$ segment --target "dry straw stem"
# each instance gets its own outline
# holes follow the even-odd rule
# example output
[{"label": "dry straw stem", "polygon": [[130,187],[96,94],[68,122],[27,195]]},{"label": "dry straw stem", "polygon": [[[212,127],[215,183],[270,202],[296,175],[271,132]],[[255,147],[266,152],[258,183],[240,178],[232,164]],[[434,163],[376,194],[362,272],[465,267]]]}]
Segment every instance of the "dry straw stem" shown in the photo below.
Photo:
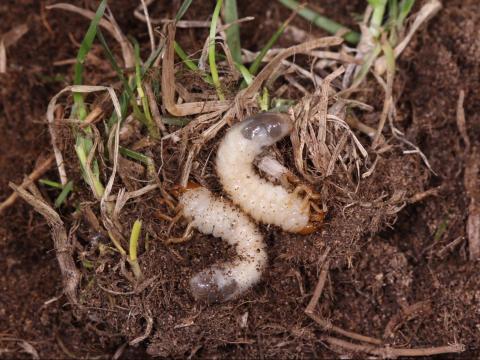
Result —
[{"label": "dry straw stem", "polygon": [[312,40],[283,50],[274,57],[260,72],[255,78],[251,85],[237,95],[237,98],[249,98],[255,96],[258,92],[261,86],[278,68],[281,64],[283,60],[296,54],[307,54],[314,49],[318,48],[336,46],[340,45],[343,41],[343,38],[333,36],[331,37],[326,37]]},{"label": "dry straw stem", "polygon": [[160,131],[163,137],[164,136],[168,134],[167,130],[162,120],[159,108],[152,88],[150,83],[147,82],[143,83],[143,84],[148,101],[152,115],[157,126],[160,130]]},{"label": "dry straw stem", "polygon": [[[25,353],[30,355],[33,360],[39,360],[40,358],[38,353],[34,346],[28,342],[22,339],[11,336],[10,337],[8,333],[0,333],[0,343],[3,342],[15,342]],[[11,352],[6,348],[2,348],[2,353],[6,353],[4,354]],[[33,343],[37,343],[39,342],[33,341]]]},{"label": "dry straw stem", "polygon": [[13,29],[7,32],[0,36],[0,73],[7,73],[7,59],[6,52],[7,48],[15,44],[22,37],[27,33],[29,29],[26,24],[22,24],[13,28]]},{"label": "dry straw stem", "polygon": [[67,234],[64,224],[59,215],[51,206],[41,199],[31,194],[21,187],[11,183],[8,185],[15,190],[19,196],[32,206],[36,211],[42,215],[50,226],[56,252],[57,259],[62,274],[65,293],[72,304],[77,304],[77,291],[81,278],[81,274],[77,269],[72,255],[73,249],[72,239]]},{"label": "dry straw stem", "polygon": [[470,150],[471,144],[468,134],[467,130],[465,113],[464,108],[465,93],[462,89],[459,94],[459,97],[457,101],[456,117],[457,123],[457,127],[464,142],[466,149],[464,149],[468,152]]},{"label": "dry straw stem", "polygon": [[[318,281],[311,299],[305,310],[306,315],[308,316],[322,327],[326,331],[331,331],[350,338],[360,341],[367,342],[367,343],[380,345],[382,342],[381,340],[362,335],[354,332],[344,330],[334,325],[328,320],[322,318],[316,314],[315,309],[323,292],[329,269],[329,260],[326,260],[322,266],[322,269]],[[323,256],[325,259],[328,255],[328,250]]]},{"label": "dry straw stem", "polygon": [[[361,61],[356,59],[352,56],[345,53],[329,51],[314,50],[307,53],[309,54],[306,54],[319,59],[327,59],[347,63],[357,64],[357,65],[361,64]],[[245,63],[252,62],[258,56],[260,52],[252,52],[248,50],[243,49],[242,62]],[[284,49],[269,49],[265,55],[262,59],[262,62],[268,62],[272,60],[277,54]],[[314,68],[318,68],[318,64],[316,64]]]},{"label": "dry straw stem", "polygon": [[[19,187],[23,189],[28,186],[32,183],[37,180],[45,173],[50,169],[55,159],[53,155],[52,155],[40,162],[38,166],[28,176],[22,183]],[[18,192],[14,191],[9,197],[0,204],[0,215],[8,208],[14,204],[18,197]]]},{"label": "dry straw stem", "polygon": [[440,355],[438,354],[458,353],[463,352],[465,349],[464,345],[458,344],[436,347],[411,349],[404,348],[382,347],[378,347],[370,345],[356,344],[333,337],[327,336],[322,339],[331,345],[354,352],[363,353],[379,356],[384,359],[395,359],[399,357],[414,357]]},{"label": "dry straw stem", "polygon": [[[375,149],[380,145],[381,135],[387,119],[389,113],[393,105],[393,86],[395,73],[395,69],[387,68],[387,80],[385,88],[385,95],[384,104],[379,123],[372,142],[372,148]],[[385,44],[384,47],[385,51],[387,51],[388,44]]]},{"label": "dry straw stem", "polygon": [[423,313],[431,312],[431,305],[430,301],[420,301],[409,306],[401,309],[401,311],[391,318],[387,324],[383,333],[383,339],[387,339],[393,336],[395,332],[401,325],[415,317]]},{"label": "dry straw stem", "polygon": [[[295,119],[295,129],[291,135],[294,154],[295,166],[305,179],[313,183],[326,176],[332,175],[335,163],[340,160],[350,158],[357,163],[357,150],[365,159],[368,154],[345,121],[336,114],[340,114],[346,105],[346,102],[340,99],[331,107],[332,113],[328,112],[329,95],[331,90],[330,82],[344,73],[344,68],[340,67],[325,78],[320,88],[311,96],[305,97],[294,107]],[[352,146],[346,150],[347,136],[352,140]],[[347,150],[347,158],[340,155]],[[309,159],[313,166],[307,166]]]},{"label": "dry straw stem", "polygon": [[475,261],[480,259],[480,182],[479,178],[480,170],[480,152],[477,146],[472,146],[468,135],[465,116],[464,105],[463,106],[465,95],[463,89],[459,95],[457,106],[457,126],[465,144],[465,158],[464,185],[469,202],[467,224],[466,229],[469,247],[469,252],[470,260]]},{"label": "dry straw stem", "polygon": [[153,30],[149,14],[147,5],[145,0],[141,0],[141,6],[142,6],[147,25],[149,36],[151,48],[151,53],[154,53],[155,49],[155,40],[153,32]]},{"label": "dry straw stem", "polygon": [[[121,48],[124,64],[126,68],[133,68],[135,65],[135,61],[134,52],[131,44],[123,33],[113,17],[111,14],[109,20],[102,18],[98,24],[108,31],[111,35],[119,44]],[[95,16],[95,13],[89,10],[83,9],[71,4],[63,3],[53,4],[55,5],[46,6],[47,10],[55,9],[59,9],[68,11],[76,13],[81,15],[88,19],[92,20]]]},{"label": "dry straw stem", "polygon": [[144,316],[146,320],[146,327],[144,332],[145,333],[140,336],[130,341],[129,344],[131,346],[135,346],[145,340],[149,337],[152,331],[153,327],[153,318],[151,315],[151,311],[148,310],[146,314]]}]

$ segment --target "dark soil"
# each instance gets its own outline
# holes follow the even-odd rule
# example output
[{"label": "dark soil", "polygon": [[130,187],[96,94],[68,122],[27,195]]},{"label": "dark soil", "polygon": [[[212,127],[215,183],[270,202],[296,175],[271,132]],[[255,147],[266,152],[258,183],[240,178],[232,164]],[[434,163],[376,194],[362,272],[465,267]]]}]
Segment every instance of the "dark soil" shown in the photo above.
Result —
[{"label": "dark soil", "polygon": [[[438,176],[431,175],[417,155],[402,155],[400,146],[377,164],[379,171],[365,181],[358,199],[372,200],[384,192],[390,196],[397,190],[407,190],[408,196],[439,186],[439,193],[407,206],[395,216],[387,216],[369,207],[356,207],[342,216],[341,211],[332,211],[320,234],[304,237],[287,236],[278,230],[263,228],[269,247],[270,266],[261,283],[240,300],[219,305],[205,306],[196,303],[186,289],[191,275],[208,265],[232,255],[232,249],[209,237],[196,235],[191,242],[171,248],[154,241],[140,258],[146,279],[157,276],[156,282],[138,295],[127,296],[104,293],[97,285],[125,293],[125,281],[120,277],[96,276],[85,268],[80,298],[90,309],[81,313],[71,307],[62,293],[62,282],[47,224],[32,208],[20,200],[0,218],[0,358],[31,357],[22,350],[20,339],[30,342],[42,358],[112,356],[121,346],[144,332],[149,314],[153,317],[153,330],[149,338],[136,347],[127,347],[122,356],[128,358],[150,355],[168,357],[319,357],[324,358],[338,356],[321,339],[322,329],[303,313],[319,276],[319,258],[326,245],[334,245],[332,270],[317,311],[341,328],[381,338],[393,317],[403,319],[385,342],[400,347],[424,347],[445,345],[456,341],[466,345],[467,350],[455,358],[471,358],[480,355],[480,280],[478,264],[470,261],[465,230],[468,202],[464,187],[465,147],[456,125],[456,104],[460,90],[464,90],[467,128],[473,146],[480,146],[480,93],[480,5],[477,0],[461,1],[445,1],[443,10],[414,39],[401,57],[395,90],[398,101],[398,127],[424,152]],[[0,200],[10,195],[9,180],[18,183],[33,169],[38,158],[50,152],[50,142],[45,121],[46,106],[53,95],[72,81],[73,65],[55,66],[53,62],[74,58],[88,24],[78,16],[57,10],[47,11],[43,7],[51,1],[3,1],[0,7],[0,34],[26,21],[30,30],[16,45],[8,49],[8,75],[0,75],[0,128],[4,139],[0,144]],[[255,50],[260,48],[290,12],[273,1],[267,6],[257,1],[240,5],[240,16],[255,16],[256,20],[242,25],[243,47]],[[121,28],[144,44],[149,43],[146,28],[133,17],[134,1],[112,1],[112,10]],[[317,8],[327,15],[353,28],[352,14],[363,11],[364,1],[321,1]],[[179,41],[185,49],[194,50],[202,46],[208,30],[179,30]],[[181,2],[160,2],[150,9],[152,17],[172,17]],[[185,18],[204,21],[212,13],[212,6],[194,3]],[[97,63],[86,63],[89,83],[105,81],[106,75]],[[382,97],[371,94],[367,101],[377,108],[374,116],[363,121],[377,121]],[[325,35],[299,18],[293,24],[316,35]],[[402,318],[402,311],[416,304],[421,310],[409,319]],[[96,1],[71,1],[79,6],[95,8]],[[457,246],[445,252],[445,247],[460,237],[464,238]],[[116,264],[105,261],[105,273]],[[44,177],[53,179],[56,175],[53,170]],[[153,222],[151,227],[161,229],[160,222]],[[284,37],[281,44],[288,45],[290,40]],[[152,208],[144,217],[154,216]]]}]

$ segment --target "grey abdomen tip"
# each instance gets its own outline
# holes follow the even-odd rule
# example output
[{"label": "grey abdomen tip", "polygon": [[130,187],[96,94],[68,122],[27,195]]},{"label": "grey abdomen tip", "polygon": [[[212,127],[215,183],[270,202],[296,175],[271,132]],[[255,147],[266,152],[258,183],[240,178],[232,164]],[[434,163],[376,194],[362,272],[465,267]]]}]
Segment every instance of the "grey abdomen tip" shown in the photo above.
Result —
[{"label": "grey abdomen tip", "polygon": [[193,296],[198,300],[208,303],[213,303],[226,301],[231,299],[238,289],[238,285],[235,279],[227,276],[219,269],[211,268],[200,272],[190,279],[190,289]]}]

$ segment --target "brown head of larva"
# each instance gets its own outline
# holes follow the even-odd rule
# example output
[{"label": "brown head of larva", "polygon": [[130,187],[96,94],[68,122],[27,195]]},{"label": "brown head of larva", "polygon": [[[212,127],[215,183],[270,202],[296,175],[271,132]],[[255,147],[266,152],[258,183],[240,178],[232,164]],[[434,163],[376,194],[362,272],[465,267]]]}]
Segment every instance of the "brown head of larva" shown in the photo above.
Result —
[{"label": "brown head of larva", "polygon": [[272,112],[265,112],[256,114],[248,118],[239,124],[243,137],[256,143],[262,146],[268,146],[272,145],[290,133],[293,129],[293,125],[288,114]]}]

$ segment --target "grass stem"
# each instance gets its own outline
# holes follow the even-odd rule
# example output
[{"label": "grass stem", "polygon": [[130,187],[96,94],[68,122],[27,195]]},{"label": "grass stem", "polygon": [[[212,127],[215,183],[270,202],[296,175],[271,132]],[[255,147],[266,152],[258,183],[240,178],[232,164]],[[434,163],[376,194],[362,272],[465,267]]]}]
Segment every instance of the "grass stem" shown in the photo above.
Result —
[{"label": "grass stem", "polygon": [[227,44],[231,52],[233,58],[236,63],[242,64],[241,46],[240,39],[240,28],[238,24],[234,23],[238,18],[237,0],[225,0],[224,15],[224,19],[226,23],[232,24],[226,31]]},{"label": "grass stem", "polygon": [[217,0],[217,1],[212,18],[210,28],[209,41],[208,54],[210,70],[213,83],[217,92],[218,98],[221,100],[225,100],[223,92],[221,88],[216,62],[215,46],[216,44],[215,40],[216,36],[216,31],[220,10],[222,6],[223,0]]},{"label": "grass stem", "polygon": [[135,277],[138,279],[142,277],[142,275],[137,256],[138,246],[138,242],[141,230],[142,224],[141,220],[137,219],[134,223],[133,227],[132,227],[129,245],[129,257],[128,259]]},{"label": "grass stem", "polygon": [[301,6],[297,1],[293,0],[277,0],[282,4],[287,7],[293,10],[298,11],[298,14],[307,20],[319,27],[332,34],[336,34],[343,29],[347,31],[343,36],[344,39],[351,44],[355,45],[359,42],[360,38],[360,34],[330,19],[321,15],[310,9]]}]

